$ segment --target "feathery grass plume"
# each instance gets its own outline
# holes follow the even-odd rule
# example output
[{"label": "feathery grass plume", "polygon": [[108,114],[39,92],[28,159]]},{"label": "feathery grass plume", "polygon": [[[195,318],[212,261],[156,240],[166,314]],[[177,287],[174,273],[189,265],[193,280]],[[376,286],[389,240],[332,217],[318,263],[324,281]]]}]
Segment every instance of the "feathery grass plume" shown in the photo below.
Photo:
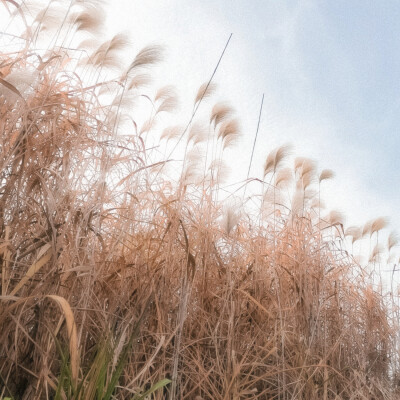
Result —
[{"label": "feathery grass plume", "polygon": [[353,226],[349,226],[345,231],[345,236],[351,236],[352,238],[352,244],[354,244],[354,243],[362,238],[362,229],[361,227]]},{"label": "feathery grass plume", "polygon": [[362,237],[363,237],[369,234],[370,235],[372,235],[372,232],[371,234],[373,220],[370,220],[365,223],[362,230]]},{"label": "feathery grass plume", "polygon": [[374,248],[370,256],[369,261],[370,262],[374,262],[378,261],[379,256],[383,253],[383,248],[381,244],[377,243],[374,247]]},{"label": "feathery grass plume", "polygon": [[[123,94],[120,93],[121,89],[121,83],[117,81],[107,81],[109,82],[105,82],[99,86],[98,93],[99,97],[103,95],[108,96],[114,96],[118,95],[122,97],[125,94],[121,93]],[[109,99],[109,97],[107,97],[107,102]]]},{"label": "feathery grass plume", "polygon": [[313,170],[309,170],[309,171],[302,173],[300,180],[303,190],[305,190],[313,183],[315,178],[315,174]]},{"label": "feathery grass plume", "polygon": [[221,138],[223,143],[223,147],[224,149],[234,144],[238,138],[240,134],[240,131],[239,124],[236,118],[232,120],[221,122],[218,133],[218,138]]},{"label": "feathery grass plume", "polygon": [[388,224],[388,219],[385,217],[379,217],[372,221],[371,226],[370,235],[372,236],[374,233],[379,231],[385,228]]},{"label": "feathery grass plume", "polygon": [[60,22],[64,17],[66,13],[66,9],[61,4],[57,4],[54,1],[53,4],[50,3],[38,12],[32,24],[39,26],[40,31],[48,30],[56,27],[59,28],[60,26]]},{"label": "feathery grass plume", "polygon": [[194,105],[195,105],[201,100],[210,97],[216,91],[217,87],[217,85],[213,83],[205,82],[199,88],[195,98]]},{"label": "feathery grass plume", "polygon": [[183,186],[194,185],[195,185],[200,181],[201,177],[201,171],[195,163],[187,162],[182,173],[180,180]]},{"label": "feathery grass plume", "polygon": [[266,161],[264,165],[264,177],[271,172],[275,173],[277,169],[286,158],[291,154],[292,146],[289,144],[285,144],[272,150],[268,155]]},{"label": "feathery grass plume", "polygon": [[177,109],[179,104],[177,98],[175,97],[167,97],[162,100],[158,106],[157,109],[156,113],[166,112],[170,113],[176,110]]},{"label": "feathery grass plume", "polygon": [[142,49],[136,56],[133,62],[130,64],[125,73],[126,76],[131,76],[137,69],[142,68],[147,68],[162,61],[163,57],[163,48],[158,45],[151,45],[153,46],[148,46]]},{"label": "feathery grass plume", "polygon": [[274,171],[278,170],[277,169],[280,165],[291,153],[292,149],[292,145],[290,144],[286,144],[277,148],[275,153],[274,162]]},{"label": "feathery grass plume", "polygon": [[92,4],[86,1],[78,3],[78,4],[81,9],[82,10],[73,14],[69,17],[69,21],[76,26],[76,31],[79,32],[84,31],[88,32],[92,34],[98,34],[104,27],[104,23],[106,15],[104,9],[97,4]]},{"label": "feathery grass plume", "polygon": [[201,175],[203,163],[202,164],[203,156],[200,150],[196,147],[190,149],[186,154],[185,163],[185,167],[182,176],[182,181],[184,185],[195,184],[201,179]]},{"label": "feathery grass plume", "polygon": [[[202,142],[206,141],[208,136],[207,127],[205,124],[198,122],[194,122],[190,128],[187,140],[188,143],[191,142],[195,145]],[[183,130],[180,131],[183,132]]]},{"label": "feathery grass plume", "polygon": [[210,124],[214,124],[214,128],[221,122],[232,115],[233,114],[233,110],[229,104],[222,102],[215,104],[212,109],[210,117]]},{"label": "feathery grass plume", "polygon": [[324,202],[317,197],[315,197],[311,200],[310,207],[314,209],[317,208],[322,209],[326,208],[326,206]]},{"label": "feathery grass plume", "polygon": [[398,245],[399,241],[399,237],[397,233],[395,232],[391,232],[388,237],[388,244],[387,242],[389,252],[390,252],[392,248]]},{"label": "feathery grass plume", "polygon": [[173,125],[175,126],[171,126],[164,129],[160,137],[161,139],[165,139],[168,141],[174,139],[179,138],[183,131],[184,131],[184,127],[180,125]]},{"label": "feathery grass plume", "polygon": [[147,133],[151,130],[154,129],[157,121],[156,120],[154,117],[150,117],[145,121],[143,123],[140,130],[139,129],[139,134]]},{"label": "feathery grass plume", "polygon": [[314,173],[315,175],[316,170],[316,166],[314,161],[309,159],[305,159],[303,162],[301,169],[301,176],[303,177],[304,175]]},{"label": "feathery grass plume", "polygon": [[[77,50],[81,50],[83,54],[87,54],[89,56],[90,54],[94,54],[95,50],[96,50],[100,47],[102,43],[99,39],[100,38],[94,37],[95,38],[90,37],[90,38],[83,39],[77,46]],[[84,66],[87,61],[89,60],[89,57],[82,59],[82,61],[78,64]]]},{"label": "feathery grass plume", "polygon": [[150,85],[152,81],[152,79],[151,75],[147,74],[139,74],[132,76],[132,77],[127,88],[129,90],[136,89]]},{"label": "feathery grass plume", "polygon": [[291,208],[291,212],[292,216],[296,217],[296,216],[300,215],[300,211],[303,210],[304,206],[304,191],[298,188],[297,187],[292,197]]},{"label": "feathery grass plume", "polygon": [[125,92],[116,96],[111,103],[110,107],[115,107],[119,109],[118,111],[125,109],[129,110],[132,109],[137,102],[137,96],[134,95],[130,93]]},{"label": "feathery grass plume", "polygon": [[319,182],[324,181],[322,180],[332,179],[335,175],[333,171],[329,169],[323,169],[319,177]]},{"label": "feathery grass plume", "polygon": [[230,135],[225,137],[223,142],[222,147],[224,150],[228,148],[236,145],[239,137],[239,135]]},{"label": "feathery grass plume", "polygon": [[218,133],[218,138],[224,139],[228,136],[232,135],[236,135],[235,136],[239,134],[239,124],[237,119],[231,119],[233,120],[225,121],[220,125]]},{"label": "feathery grass plume", "polygon": [[313,183],[316,177],[316,167],[315,162],[307,158],[296,158],[295,163],[295,170],[299,177],[298,180],[300,181],[304,191]]},{"label": "feathery grass plume", "polygon": [[119,56],[119,52],[127,49],[130,43],[130,41],[126,34],[116,34],[112,39],[105,42],[100,45],[94,53],[90,56],[86,62],[95,66],[100,66],[110,68],[121,68],[121,61]]},{"label": "feathery grass plume", "polygon": [[302,157],[296,157],[294,162],[295,172],[299,174],[300,178],[301,177],[306,174],[313,173],[315,173],[316,169],[316,166],[314,161],[308,158]]},{"label": "feathery grass plume", "polygon": [[275,180],[275,186],[280,188],[285,187],[286,187],[291,184],[294,178],[292,169],[290,168],[282,168],[277,172]]},{"label": "feathery grass plume", "polygon": [[209,173],[208,174],[208,179],[214,178],[215,183],[222,183],[227,180],[228,177],[230,173],[230,168],[223,159],[215,159],[213,160],[212,160],[208,168]]},{"label": "feathery grass plume", "polygon": [[304,190],[304,198],[307,200],[312,200],[317,197],[317,191],[313,189],[309,188],[308,188]]},{"label": "feathery grass plume", "polygon": [[225,231],[229,237],[232,230],[238,223],[240,218],[240,214],[237,212],[236,207],[232,206],[233,205],[230,205],[226,206],[223,213],[222,226]]},{"label": "feathery grass plume", "polygon": [[178,104],[176,92],[175,88],[171,85],[167,85],[159,89],[156,94],[154,100],[158,104],[156,113],[165,112],[172,112],[177,108]]},{"label": "feathery grass plume", "polygon": [[192,147],[186,154],[186,159],[188,162],[196,164],[196,166],[199,166],[204,156],[198,147]]},{"label": "feathery grass plume", "polygon": [[326,218],[330,225],[330,226],[334,226],[339,225],[343,227],[345,219],[344,215],[340,212],[335,210],[332,210],[328,215],[328,217]]},{"label": "feathery grass plume", "polygon": [[295,172],[296,172],[303,167],[303,164],[306,163],[306,160],[309,160],[305,157],[296,157],[294,161],[294,166]]},{"label": "feathery grass plume", "polygon": [[162,100],[172,97],[176,97],[176,90],[174,86],[170,85],[166,85],[157,90],[154,100],[156,102],[161,99]]},{"label": "feathery grass plume", "polygon": [[275,155],[275,149],[268,154],[268,155],[264,165],[264,177],[274,169]]},{"label": "feathery grass plume", "polygon": [[104,23],[106,15],[103,8],[85,2],[78,5],[82,8],[81,11],[73,13],[69,17],[69,22],[75,25],[76,32],[80,32],[84,31],[93,34],[97,34],[101,32],[104,28]]}]

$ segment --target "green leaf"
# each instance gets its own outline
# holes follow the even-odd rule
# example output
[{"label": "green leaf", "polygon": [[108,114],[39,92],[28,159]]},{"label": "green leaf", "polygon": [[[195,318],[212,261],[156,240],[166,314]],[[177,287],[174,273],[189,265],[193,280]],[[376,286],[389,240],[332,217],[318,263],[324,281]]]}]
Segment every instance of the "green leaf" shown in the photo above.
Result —
[{"label": "green leaf", "polygon": [[171,383],[171,380],[170,380],[166,378],[161,380],[152,386],[151,388],[141,395],[138,396],[140,397],[135,396],[132,400],[144,400],[146,397],[147,396],[151,394],[157,390],[162,388]]},{"label": "green leaf", "polygon": [[110,382],[107,387],[107,391],[102,400],[110,400],[115,388],[122,373],[129,355],[129,353],[133,345],[134,341],[139,335],[141,324],[144,319],[151,301],[153,295],[150,295],[147,300],[143,311],[135,325],[135,326],[131,335],[129,341],[124,348],[121,354],[120,359],[112,376]]}]

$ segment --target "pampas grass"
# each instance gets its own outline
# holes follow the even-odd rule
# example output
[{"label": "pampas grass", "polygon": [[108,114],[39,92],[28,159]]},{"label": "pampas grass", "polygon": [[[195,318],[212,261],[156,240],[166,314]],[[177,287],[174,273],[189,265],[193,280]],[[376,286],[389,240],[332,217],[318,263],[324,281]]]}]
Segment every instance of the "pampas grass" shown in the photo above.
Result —
[{"label": "pampas grass", "polygon": [[[393,281],[390,290],[375,284],[369,269],[389,254],[389,263],[399,259],[396,233],[386,236],[387,219],[373,219],[362,228],[345,226],[343,214],[327,210],[321,219],[321,182],[334,176],[330,169],[318,173],[316,162],[300,157],[288,168],[292,150],[286,145],[273,149],[267,157],[262,178],[248,178],[254,186],[245,205],[240,203],[240,193],[228,193],[220,187],[229,172],[223,151],[241,133],[231,107],[223,102],[208,108],[210,119],[203,121],[194,111],[187,129],[179,117],[167,127],[157,113],[174,112],[177,97],[171,87],[153,88],[151,66],[162,60],[162,49],[157,46],[145,47],[126,68],[117,58],[130,42],[120,35],[93,47],[90,57],[76,59],[80,32],[99,30],[101,9],[90,15],[94,3],[74,2],[72,9],[59,7],[51,14],[24,5],[15,16],[25,20],[32,38],[11,53],[0,50],[0,260],[1,280],[0,313],[0,398],[29,399],[220,399],[399,399],[399,297]],[[36,29],[55,28],[57,15],[63,31],[73,32],[70,49],[53,43],[45,53],[36,48]],[[181,156],[167,160],[169,141],[185,136]],[[206,83],[195,94],[195,106],[206,96],[212,101],[216,86]],[[367,241],[371,250],[365,262],[348,250],[349,245],[361,248]],[[371,239],[374,233],[386,239],[386,247]],[[150,112],[135,98],[148,100]],[[387,265],[392,274],[397,272],[395,263]],[[60,26],[56,34],[64,41]],[[5,10],[15,3],[7,1]]]},{"label": "pampas grass", "polygon": [[331,179],[334,177],[334,173],[333,171],[328,169],[324,169],[320,174],[319,179],[320,182],[324,180]]},{"label": "pampas grass", "polygon": [[195,97],[194,105],[195,105],[201,101],[203,99],[209,97],[215,92],[217,87],[215,84],[207,82],[204,82],[199,88],[197,93]]}]

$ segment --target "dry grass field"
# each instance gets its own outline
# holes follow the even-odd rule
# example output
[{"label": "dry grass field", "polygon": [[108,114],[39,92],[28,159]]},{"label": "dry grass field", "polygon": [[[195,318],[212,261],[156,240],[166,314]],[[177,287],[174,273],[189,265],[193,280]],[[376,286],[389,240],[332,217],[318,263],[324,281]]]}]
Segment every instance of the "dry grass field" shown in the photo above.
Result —
[{"label": "dry grass field", "polygon": [[[233,201],[223,199],[220,191],[225,172],[225,149],[233,144],[240,133],[239,116],[226,104],[213,102],[214,82],[205,82],[194,96],[194,116],[188,126],[177,117],[174,125],[163,126],[163,114],[173,120],[177,101],[172,88],[151,85],[152,66],[162,60],[162,48],[146,46],[125,65],[120,54],[128,54],[127,39],[120,34],[101,44],[94,39],[102,24],[102,12],[97,3],[78,1],[25,5],[13,0],[2,0],[2,12],[9,12],[10,22],[24,27],[18,35],[2,33],[0,55],[0,399],[83,399],[177,399],[216,400],[263,399],[345,400],[399,399],[398,289],[376,279],[382,269],[393,269],[398,260],[396,234],[384,235],[387,221],[379,217],[359,228],[344,226],[341,214],[322,207],[323,187],[333,172],[319,169],[311,160],[293,156],[289,146],[272,149],[266,159],[263,179],[248,178],[253,188]],[[353,253],[370,248],[369,260],[360,263]],[[176,146],[184,161],[174,161],[169,156]],[[196,117],[199,106],[208,113],[207,119]],[[161,148],[148,145],[156,140]],[[378,245],[378,235],[386,241]]]}]

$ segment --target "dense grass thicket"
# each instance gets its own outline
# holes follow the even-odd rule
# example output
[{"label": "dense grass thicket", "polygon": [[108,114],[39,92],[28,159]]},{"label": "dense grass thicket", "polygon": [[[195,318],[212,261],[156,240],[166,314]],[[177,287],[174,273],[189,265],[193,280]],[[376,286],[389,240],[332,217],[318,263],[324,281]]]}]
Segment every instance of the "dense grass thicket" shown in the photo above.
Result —
[{"label": "dense grass thicket", "polygon": [[[161,49],[155,46],[146,47],[126,64],[127,40],[122,34],[101,43],[97,41],[104,16],[98,3],[77,0],[27,6],[11,0],[2,0],[1,12],[10,12],[10,32],[1,34],[0,59],[0,398],[27,399],[194,399],[198,400],[257,399],[399,399],[400,393],[398,325],[399,319],[397,286],[380,281],[381,271],[393,268],[398,259],[395,234],[385,235],[386,219],[378,218],[360,228],[344,226],[340,213],[324,211],[321,198],[325,181],[333,176],[330,170],[319,171],[312,160],[291,157],[288,146],[272,149],[266,159],[263,176],[242,183],[249,188],[227,196],[221,190],[227,148],[236,141],[241,127],[227,103],[213,103],[214,82],[205,82],[194,96],[194,117],[183,120],[174,112],[177,102],[171,86],[156,88],[151,83],[151,66],[161,61]],[[361,249],[372,253],[362,262],[352,255]],[[378,235],[385,238],[385,245],[378,244]],[[12,30],[13,25],[23,27],[19,33]]]}]

